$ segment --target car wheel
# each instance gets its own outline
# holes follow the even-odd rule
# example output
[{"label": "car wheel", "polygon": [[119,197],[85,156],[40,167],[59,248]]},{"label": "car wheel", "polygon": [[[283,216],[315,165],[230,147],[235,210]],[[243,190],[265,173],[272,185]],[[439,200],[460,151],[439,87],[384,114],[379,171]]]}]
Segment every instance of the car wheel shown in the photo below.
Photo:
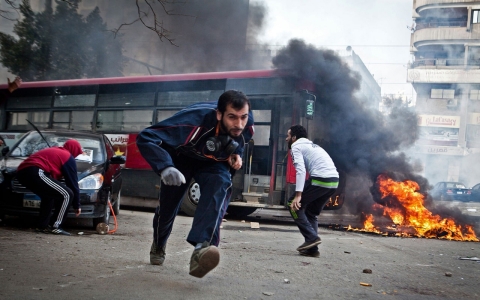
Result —
[{"label": "car wheel", "polygon": [[[97,225],[101,223],[104,223],[108,225],[110,220],[110,208],[108,204],[108,202],[105,206],[104,214],[102,217],[96,218],[93,219],[93,228],[96,229]],[[109,191],[108,196],[108,201],[111,201],[111,194]]]},{"label": "car wheel", "polygon": [[193,178],[189,185],[184,197],[183,196],[181,207],[181,211],[182,211],[189,216],[194,216],[197,207],[200,196],[200,188],[199,184],[194,181]]},{"label": "car wheel", "polygon": [[256,207],[252,207],[234,206],[228,206],[227,209],[228,216],[232,216],[242,218],[247,216],[251,214],[256,211],[257,208]]},{"label": "car wheel", "polygon": [[113,206],[113,211],[116,216],[118,216],[120,212],[121,196],[121,190],[119,190],[115,204]]}]

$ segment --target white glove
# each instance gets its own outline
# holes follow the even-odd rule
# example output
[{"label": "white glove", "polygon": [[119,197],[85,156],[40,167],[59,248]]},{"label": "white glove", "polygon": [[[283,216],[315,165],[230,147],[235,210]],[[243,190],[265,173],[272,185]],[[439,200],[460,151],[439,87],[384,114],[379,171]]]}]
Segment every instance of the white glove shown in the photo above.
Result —
[{"label": "white glove", "polygon": [[179,170],[174,167],[166,167],[161,173],[161,179],[165,185],[171,185],[180,186],[183,182],[183,184],[186,183],[185,177],[184,176]]}]

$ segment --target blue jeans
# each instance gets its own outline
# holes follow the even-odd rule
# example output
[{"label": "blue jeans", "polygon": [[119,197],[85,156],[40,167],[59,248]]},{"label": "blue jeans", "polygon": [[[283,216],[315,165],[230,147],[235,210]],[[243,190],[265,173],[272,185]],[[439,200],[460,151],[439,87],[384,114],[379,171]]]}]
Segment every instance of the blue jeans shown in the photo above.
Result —
[{"label": "blue jeans", "polygon": [[192,178],[199,184],[201,193],[198,205],[193,220],[192,227],[187,238],[188,242],[193,245],[207,241],[212,245],[218,246],[220,239],[220,232],[219,228],[227,208],[230,201],[231,193],[232,177],[230,171],[230,167],[227,162],[205,161],[200,161],[181,155],[173,159],[175,166],[185,177],[187,183],[180,186],[167,186],[162,183],[160,192],[159,205],[157,206],[153,220],[154,238],[154,242],[159,248],[166,244],[173,227],[174,220],[180,208],[182,199],[187,189]]},{"label": "blue jeans", "polygon": [[[296,211],[289,209],[290,213],[306,242],[314,242],[318,237],[318,221],[317,217],[336,190],[336,188],[327,188],[311,185],[311,179],[306,180],[302,194],[300,210]],[[295,194],[294,192],[287,203],[289,207],[294,198]],[[318,250],[317,245],[309,250],[312,251]]]}]

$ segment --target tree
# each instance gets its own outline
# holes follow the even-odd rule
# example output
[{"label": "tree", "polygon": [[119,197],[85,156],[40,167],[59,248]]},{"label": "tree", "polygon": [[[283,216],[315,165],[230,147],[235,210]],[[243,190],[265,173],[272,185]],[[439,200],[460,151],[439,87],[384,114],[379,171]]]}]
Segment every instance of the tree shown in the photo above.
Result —
[{"label": "tree", "polygon": [[115,37],[107,28],[100,15],[99,9],[95,8],[86,18],[77,13],[79,0],[60,1],[56,0],[56,7],[54,12],[52,8],[52,0],[46,0],[44,11],[37,13],[33,12],[28,0],[23,0],[18,9],[22,17],[14,26],[14,33],[18,38],[0,32],[0,61],[12,73],[17,74],[25,80],[52,80],[78,78],[121,76],[125,59],[122,55],[122,45],[120,39]]},{"label": "tree", "polygon": [[[137,19],[127,20],[116,28],[111,30],[116,36],[124,26],[128,26],[139,22],[146,28],[154,32],[161,40],[165,39],[173,45],[175,45],[174,40],[169,31],[164,25],[161,15],[177,15],[172,13],[172,9],[169,8],[169,6],[180,3],[186,3],[186,0],[131,0],[132,4],[135,3],[137,10]],[[0,17],[11,20],[14,20],[13,12],[18,12],[21,8],[16,4],[17,0],[4,0],[4,1],[9,9],[0,9]],[[62,2],[73,6],[77,5],[78,0],[57,0],[57,2]]]}]

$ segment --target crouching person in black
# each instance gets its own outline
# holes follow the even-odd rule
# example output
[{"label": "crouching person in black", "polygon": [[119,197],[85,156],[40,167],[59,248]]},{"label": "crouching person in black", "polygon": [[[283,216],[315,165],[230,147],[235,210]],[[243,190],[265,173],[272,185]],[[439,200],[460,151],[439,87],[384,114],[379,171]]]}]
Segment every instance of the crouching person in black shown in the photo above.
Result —
[{"label": "crouching person in black", "polygon": [[[72,203],[77,217],[81,214],[77,170],[75,158],[83,152],[80,143],[76,140],[70,139],[61,147],[53,147],[41,150],[31,155],[19,165],[16,177],[21,184],[41,198],[40,211],[38,226],[36,230],[38,232],[67,235],[71,234],[62,229],[61,226],[67,215],[70,206]],[[65,180],[65,185],[59,181],[63,176]],[[54,206],[54,214],[51,213]]]}]

